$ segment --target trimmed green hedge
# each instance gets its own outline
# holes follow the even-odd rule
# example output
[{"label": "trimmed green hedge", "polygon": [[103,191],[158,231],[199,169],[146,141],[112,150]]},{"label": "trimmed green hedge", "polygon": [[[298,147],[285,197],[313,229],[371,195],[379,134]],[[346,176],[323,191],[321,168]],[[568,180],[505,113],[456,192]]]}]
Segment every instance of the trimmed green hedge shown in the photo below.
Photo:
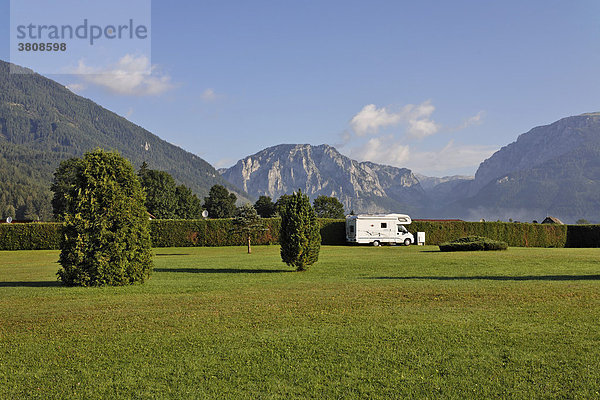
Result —
[{"label": "trimmed green hedge", "polygon": [[[204,247],[246,245],[247,243],[243,236],[233,231],[234,227],[231,219],[210,219],[208,220],[153,220],[150,225],[153,247],[193,247],[195,246]],[[263,219],[266,230],[257,232],[252,235],[252,243],[257,245],[274,244],[278,242],[279,236],[280,219]]]},{"label": "trimmed green hedge", "polygon": [[60,243],[62,223],[15,223],[13,224],[0,224],[0,250],[31,250],[58,249]]},{"label": "trimmed green hedge", "polygon": [[600,225],[568,225],[567,238],[565,247],[570,247],[591,248],[600,247]]},{"label": "trimmed green hedge", "polygon": [[[520,223],[492,222],[434,221],[414,221],[408,228],[410,232],[422,231],[426,233],[425,244],[436,245],[446,242],[450,242],[459,238],[469,236],[480,236],[507,242],[508,246],[525,247],[565,247],[567,243],[568,230],[577,226],[542,224]],[[596,230],[600,231],[600,226],[596,226]],[[585,246],[572,246],[576,248]]]},{"label": "trimmed green hedge", "polygon": [[440,250],[444,252],[467,251],[483,251],[506,250],[508,247],[506,242],[494,240],[485,237],[475,236],[469,236],[467,237],[460,238],[450,242],[446,242],[439,245]]},{"label": "trimmed green hedge", "polygon": [[[410,232],[424,231],[426,235],[426,244],[437,245],[467,236],[481,236],[506,242],[509,246],[522,247],[600,247],[600,225],[560,225],[494,222],[430,221],[415,221],[408,228]],[[225,246],[247,244],[240,235],[232,232],[232,220],[227,219],[219,220],[155,220],[150,223],[153,247]],[[0,224],[0,250],[59,249],[61,223],[32,223],[30,224]],[[320,219],[322,244],[327,245],[345,245],[345,220]],[[256,233],[252,239],[253,245],[278,244],[280,223],[279,218],[263,219],[268,230]]]},{"label": "trimmed green hedge", "polygon": [[321,227],[320,231],[322,240],[321,239],[322,244],[327,245],[346,245],[345,220],[333,219],[318,219]]},{"label": "trimmed green hedge", "polygon": [[[151,221],[151,235],[154,247],[183,247],[204,246],[208,247],[219,246],[225,246],[246,245],[246,239],[233,231],[233,224],[231,219],[210,219],[208,220],[157,220]],[[319,219],[321,237],[323,245],[336,245],[345,244],[345,220]],[[252,244],[261,245],[277,244],[279,240],[279,233],[281,221],[279,218],[262,219],[266,229],[252,234]]]}]

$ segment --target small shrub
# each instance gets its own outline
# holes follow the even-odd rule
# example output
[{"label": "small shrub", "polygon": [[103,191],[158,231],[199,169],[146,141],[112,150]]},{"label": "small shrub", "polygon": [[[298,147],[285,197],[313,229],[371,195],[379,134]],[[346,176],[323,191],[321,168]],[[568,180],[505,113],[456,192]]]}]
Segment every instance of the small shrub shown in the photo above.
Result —
[{"label": "small shrub", "polygon": [[509,247],[506,242],[498,241],[484,237],[476,236],[468,236],[449,242],[443,243],[439,245],[440,250],[445,252],[458,251],[480,251],[501,250],[505,250]]}]

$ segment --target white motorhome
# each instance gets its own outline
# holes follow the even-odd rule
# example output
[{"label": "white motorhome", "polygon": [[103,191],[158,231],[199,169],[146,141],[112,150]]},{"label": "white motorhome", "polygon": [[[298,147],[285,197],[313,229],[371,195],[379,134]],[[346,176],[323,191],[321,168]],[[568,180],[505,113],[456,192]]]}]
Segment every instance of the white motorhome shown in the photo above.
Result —
[{"label": "white motorhome", "polygon": [[358,215],[350,215],[346,217],[346,240],[351,243],[366,244],[377,246],[384,243],[410,245],[415,243],[415,237],[403,226],[411,224],[412,220],[408,215],[402,214],[362,214]]}]

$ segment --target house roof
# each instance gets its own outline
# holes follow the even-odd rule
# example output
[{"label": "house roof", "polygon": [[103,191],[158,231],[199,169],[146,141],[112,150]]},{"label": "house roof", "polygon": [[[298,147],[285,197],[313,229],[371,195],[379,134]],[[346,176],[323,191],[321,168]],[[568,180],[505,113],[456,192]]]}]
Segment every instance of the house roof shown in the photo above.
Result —
[{"label": "house roof", "polygon": [[557,224],[564,225],[564,223],[559,219],[555,217],[549,216],[547,216],[542,222],[542,224]]}]

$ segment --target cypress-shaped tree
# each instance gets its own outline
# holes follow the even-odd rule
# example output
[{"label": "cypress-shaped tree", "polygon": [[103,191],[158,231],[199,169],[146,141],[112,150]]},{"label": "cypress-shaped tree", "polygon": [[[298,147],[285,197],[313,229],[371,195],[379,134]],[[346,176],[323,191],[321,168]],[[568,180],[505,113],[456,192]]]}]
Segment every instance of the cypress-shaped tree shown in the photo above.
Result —
[{"label": "cypress-shaped tree", "polygon": [[67,193],[67,209],[64,215],[65,224],[59,261],[62,267],[58,272],[59,279],[66,285],[79,286],[125,285],[143,281],[148,277],[152,267],[152,258],[148,215],[144,205],[144,195],[139,181],[131,164],[117,153],[98,150],[84,154],[83,160],[75,167],[73,184]]},{"label": "cypress-shaped tree", "polygon": [[314,210],[311,206],[309,198],[299,190],[287,198],[285,202],[280,209],[281,221],[280,241],[281,245],[281,257],[283,262],[295,267],[297,271],[304,271],[311,265],[318,261],[321,239],[319,227]]}]

